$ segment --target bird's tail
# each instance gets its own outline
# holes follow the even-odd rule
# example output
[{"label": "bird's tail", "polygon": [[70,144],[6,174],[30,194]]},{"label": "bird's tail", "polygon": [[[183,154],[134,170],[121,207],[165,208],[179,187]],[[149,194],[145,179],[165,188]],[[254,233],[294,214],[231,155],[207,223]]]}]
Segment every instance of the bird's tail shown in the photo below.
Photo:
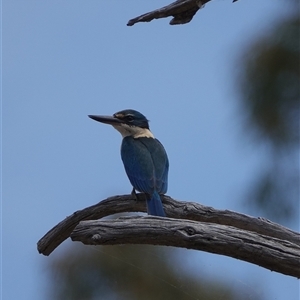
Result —
[{"label": "bird's tail", "polygon": [[150,199],[147,199],[147,210],[149,215],[152,215],[165,217],[165,214],[160,196],[157,192],[158,191],[154,191],[154,193],[152,194]]}]

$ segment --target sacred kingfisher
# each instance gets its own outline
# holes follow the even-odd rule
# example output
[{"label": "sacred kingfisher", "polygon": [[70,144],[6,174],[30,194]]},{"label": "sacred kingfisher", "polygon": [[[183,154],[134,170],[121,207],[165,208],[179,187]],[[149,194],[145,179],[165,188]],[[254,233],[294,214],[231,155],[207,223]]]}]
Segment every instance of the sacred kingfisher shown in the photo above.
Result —
[{"label": "sacred kingfisher", "polygon": [[147,118],[139,112],[131,109],[127,109],[118,112],[111,116],[89,115],[90,118],[99,122],[111,125],[120,132],[123,138],[121,148],[121,157],[128,177],[133,187],[133,192],[138,191],[146,193],[147,197],[147,210],[149,215],[165,216],[160,195],[167,193],[169,161],[166,152],[162,144],[154,136],[150,130]]}]

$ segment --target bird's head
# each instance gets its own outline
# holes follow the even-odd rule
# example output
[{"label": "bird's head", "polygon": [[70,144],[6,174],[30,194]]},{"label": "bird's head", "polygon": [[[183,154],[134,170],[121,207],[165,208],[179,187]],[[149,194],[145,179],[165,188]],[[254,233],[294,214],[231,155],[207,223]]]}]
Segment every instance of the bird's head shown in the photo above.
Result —
[{"label": "bird's head", "polygon": [[152,133],[150,132],[149,128],[149,124],[147,119],[144,115],[139,112],[135,110],[130,109],[126,109],[115,113],[113,116],[89,115],[90,118],[99,122],[111,125],[121,133],[123,137],[128,136],[132,136],[136,138],[141,137],[154,137]]}]

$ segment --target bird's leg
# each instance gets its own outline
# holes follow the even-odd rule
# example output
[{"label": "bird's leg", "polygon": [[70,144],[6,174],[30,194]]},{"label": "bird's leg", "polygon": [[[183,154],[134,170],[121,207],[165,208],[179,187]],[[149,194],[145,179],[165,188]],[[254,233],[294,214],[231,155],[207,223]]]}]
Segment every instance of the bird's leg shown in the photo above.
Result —
[{"label": "bird's leg", "polygon": [[133,188],[131,194],[135,199],[136,200],[138,200],[138,198],[135,188]]},{"label": "bird's leg", "polygon": [[[137,194],[135,188],[133,188],[131,194],[135,199],[137,201],[139,201],[138,195]],[[147,195],[148,194],[144,193],[145,197],[145,201],[147,202],[147,198],[148,200],[147,196]]]}]

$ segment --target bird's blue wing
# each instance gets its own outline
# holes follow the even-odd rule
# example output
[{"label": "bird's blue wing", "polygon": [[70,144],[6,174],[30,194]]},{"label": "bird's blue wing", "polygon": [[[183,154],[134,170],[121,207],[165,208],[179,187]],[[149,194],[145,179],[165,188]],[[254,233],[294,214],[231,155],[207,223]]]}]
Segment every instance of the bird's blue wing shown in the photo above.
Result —
[{"label": "bird's blue wing", "polygon": [[157,139],[143,137],[135,139],[129,135],[123,139],[121,150],[121,155],[125,169],[130,181],[134,188],[139,191],[151,194],[155,191],[164,194],[167,190],[167,183],[168,169],[169,165],[167,155],[161,143]]},{"label": "bird's blue wing", "polygon": [[165,150],[162,144],[156,139],[146,138],[142,138],[141,141],[145,146],[148,150],[150,152],[155,172],[155,188],[157,192],[161,194],[165,194],[167,192],[168,182],[168,177],[169,163],[167,155]]},{"label": "bird's blue wing", "polygon": [[154,190],[153,173],[154,172],[153,167],[151,155],[148,150],[141,141],[130,136],[123,138],[121,149],[121,155],[124,166],[128,177],[131,183],[135,189],[139,191],[144,192],[151,194]]}]

